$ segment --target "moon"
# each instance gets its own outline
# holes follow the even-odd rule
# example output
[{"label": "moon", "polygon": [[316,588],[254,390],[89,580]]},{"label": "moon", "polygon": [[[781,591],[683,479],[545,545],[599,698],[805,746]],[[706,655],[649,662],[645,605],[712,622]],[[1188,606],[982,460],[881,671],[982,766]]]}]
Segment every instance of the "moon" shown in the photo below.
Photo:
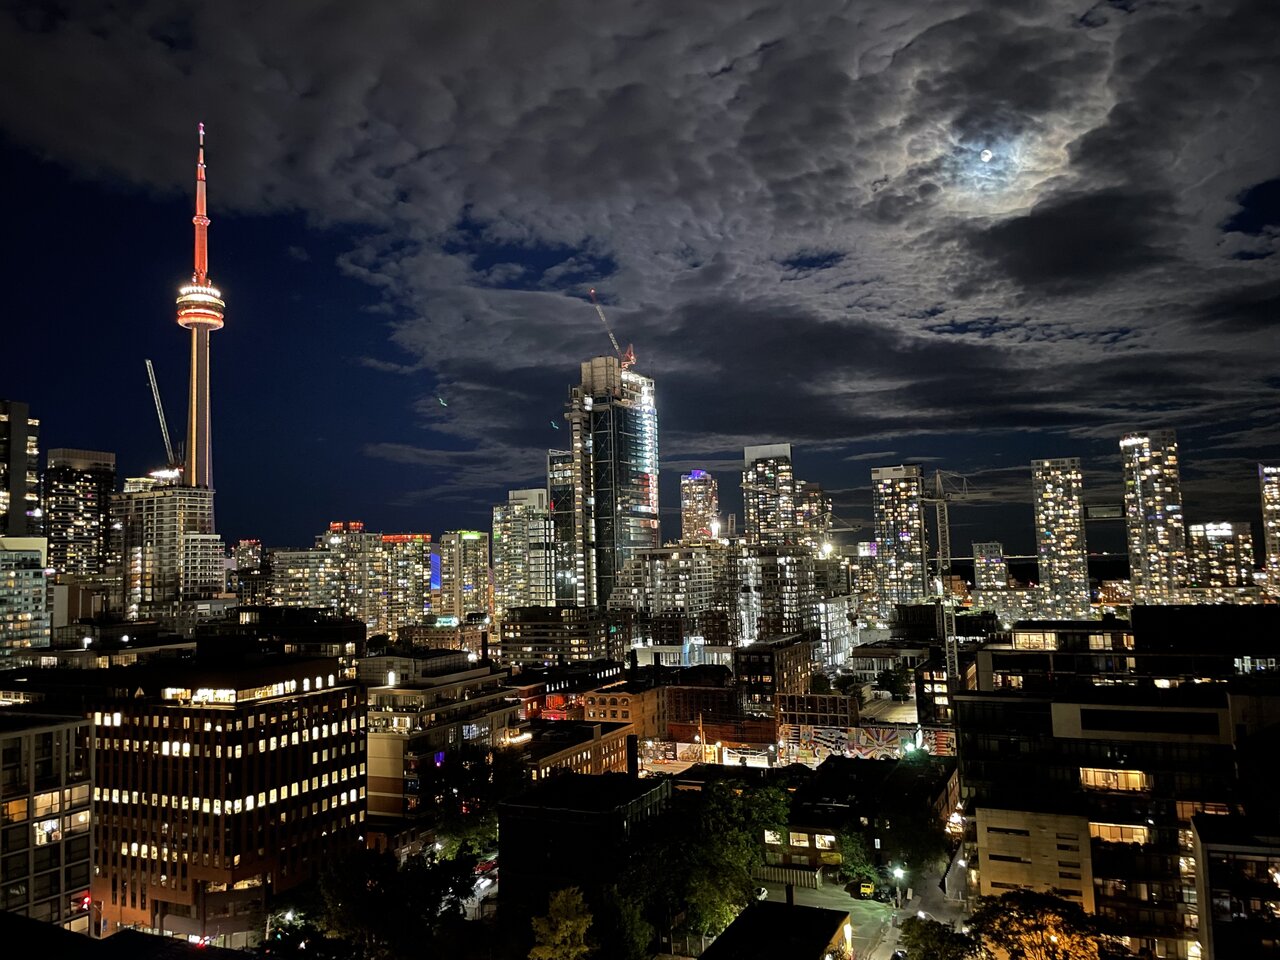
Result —
[{"label": "moon", "polygon": [[990,149],[983,149],[980,154],[980,160],[984,163],[990,162],[994,155]]}]

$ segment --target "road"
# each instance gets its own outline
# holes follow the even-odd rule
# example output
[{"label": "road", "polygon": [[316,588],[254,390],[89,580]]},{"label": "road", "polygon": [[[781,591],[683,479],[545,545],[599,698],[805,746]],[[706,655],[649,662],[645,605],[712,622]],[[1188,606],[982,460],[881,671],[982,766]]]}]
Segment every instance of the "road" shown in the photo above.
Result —
[{"label": "road", "polygon": [[964,918],[964,912],[959,903],[947,900],[938,885],[938,876],[929,878],[919,889],[913,889],[914,897],[899,910],[889,912],[896,915],[895,922],[885,929],[883,940],[873,945],[868,954],[857,953],[858,960],[891,960],[892,954],[897,947],[901,921],[909,917],[924,914],[925,918],[953,925]]},{"label": "road", "polygon": [[[872,900],[860,900],[853,897],[836,884],[827,884],[820,888],[814,889],[796,887],[794,891],[794,902],[799,905],[841,910],[849,913],[854,929],[853,945],[855,958],[861,959],[870,956],[876,945],[887,932],[889,919],[893,911],[891,906]],[[762,885],[769,891],[768,899],[781,902],[786,902],[785,885],[761,881]]]}]

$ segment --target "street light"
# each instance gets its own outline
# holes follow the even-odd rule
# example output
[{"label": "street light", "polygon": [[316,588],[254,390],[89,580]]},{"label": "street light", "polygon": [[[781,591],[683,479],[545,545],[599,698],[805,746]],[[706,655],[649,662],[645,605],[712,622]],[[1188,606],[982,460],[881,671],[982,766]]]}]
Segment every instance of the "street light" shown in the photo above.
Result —
[{"label": "street light", "polygon": [[895,908],[901,908],[901,882],[905,876],[905,872],[902,867],[898,866],[893,868],[892,872],[895,879]]}]

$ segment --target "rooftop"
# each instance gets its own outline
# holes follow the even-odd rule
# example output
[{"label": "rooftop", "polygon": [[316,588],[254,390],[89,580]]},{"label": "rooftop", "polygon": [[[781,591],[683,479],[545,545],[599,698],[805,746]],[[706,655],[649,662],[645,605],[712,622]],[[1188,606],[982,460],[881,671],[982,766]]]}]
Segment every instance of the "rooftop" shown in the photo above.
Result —
[{"label": "rooftop", "polygon": [[14,708],[0,709],[0,734],[9,734],[42,729],[71,723],[86,722],[84,717],[52,712],[44,713],[20,711]]},{"label": "rooftop", "polygon": [[638,779],[622,773],[607,773],[598,775],[564,774],[543,779],[530,789],[502,804],[512,807],[567,810],[597,813],[607,812],[642,798],[653,792],[667,789],[666,782],[652,779]]},{"label": "rooftop", "polygon": [[750,904],[702,954],[703,960],[824,960],[833,941],[844,938],[844,926],[851,921],[849,912],[768,901],[763,901]]}]

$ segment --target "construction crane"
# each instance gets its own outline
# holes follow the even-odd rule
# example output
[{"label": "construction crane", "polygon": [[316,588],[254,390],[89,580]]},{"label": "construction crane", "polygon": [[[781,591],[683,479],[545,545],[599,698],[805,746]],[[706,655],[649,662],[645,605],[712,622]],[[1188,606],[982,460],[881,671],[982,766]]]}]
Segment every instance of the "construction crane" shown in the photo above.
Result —
[{"label": "construction crane", "polygon": [[965,499],[969,493],[967,479],[960,474],[938,470],[934,475],[932,495],[923,496],[923,502],[934,504],[938,543],[938,580],[937,601],[939,606],[940,630],[943,640],[945,653],[948,689],[953,692],[957,689],[960,673],[954,604],[947,596],[947,587],[951,574],[952,559],[949,522],[949,503],[954,499]]},{"label": "construction crane", "polygon": [[145,363],[156,409],[161,429],[167,457],[167,466],[171,467],[177,462],[175,457],[158,387],[153,365],[151,359],[146,359]]},{"label": "construction crane", "polygon": [[634,365],[636,361],[633,345],[629,345],[624,353],[608,322],[602,307],[597,298],[596,291],[593,287],[589,292],[592,303],[607,332],[613,347],[623,369],[628,369]]}]

